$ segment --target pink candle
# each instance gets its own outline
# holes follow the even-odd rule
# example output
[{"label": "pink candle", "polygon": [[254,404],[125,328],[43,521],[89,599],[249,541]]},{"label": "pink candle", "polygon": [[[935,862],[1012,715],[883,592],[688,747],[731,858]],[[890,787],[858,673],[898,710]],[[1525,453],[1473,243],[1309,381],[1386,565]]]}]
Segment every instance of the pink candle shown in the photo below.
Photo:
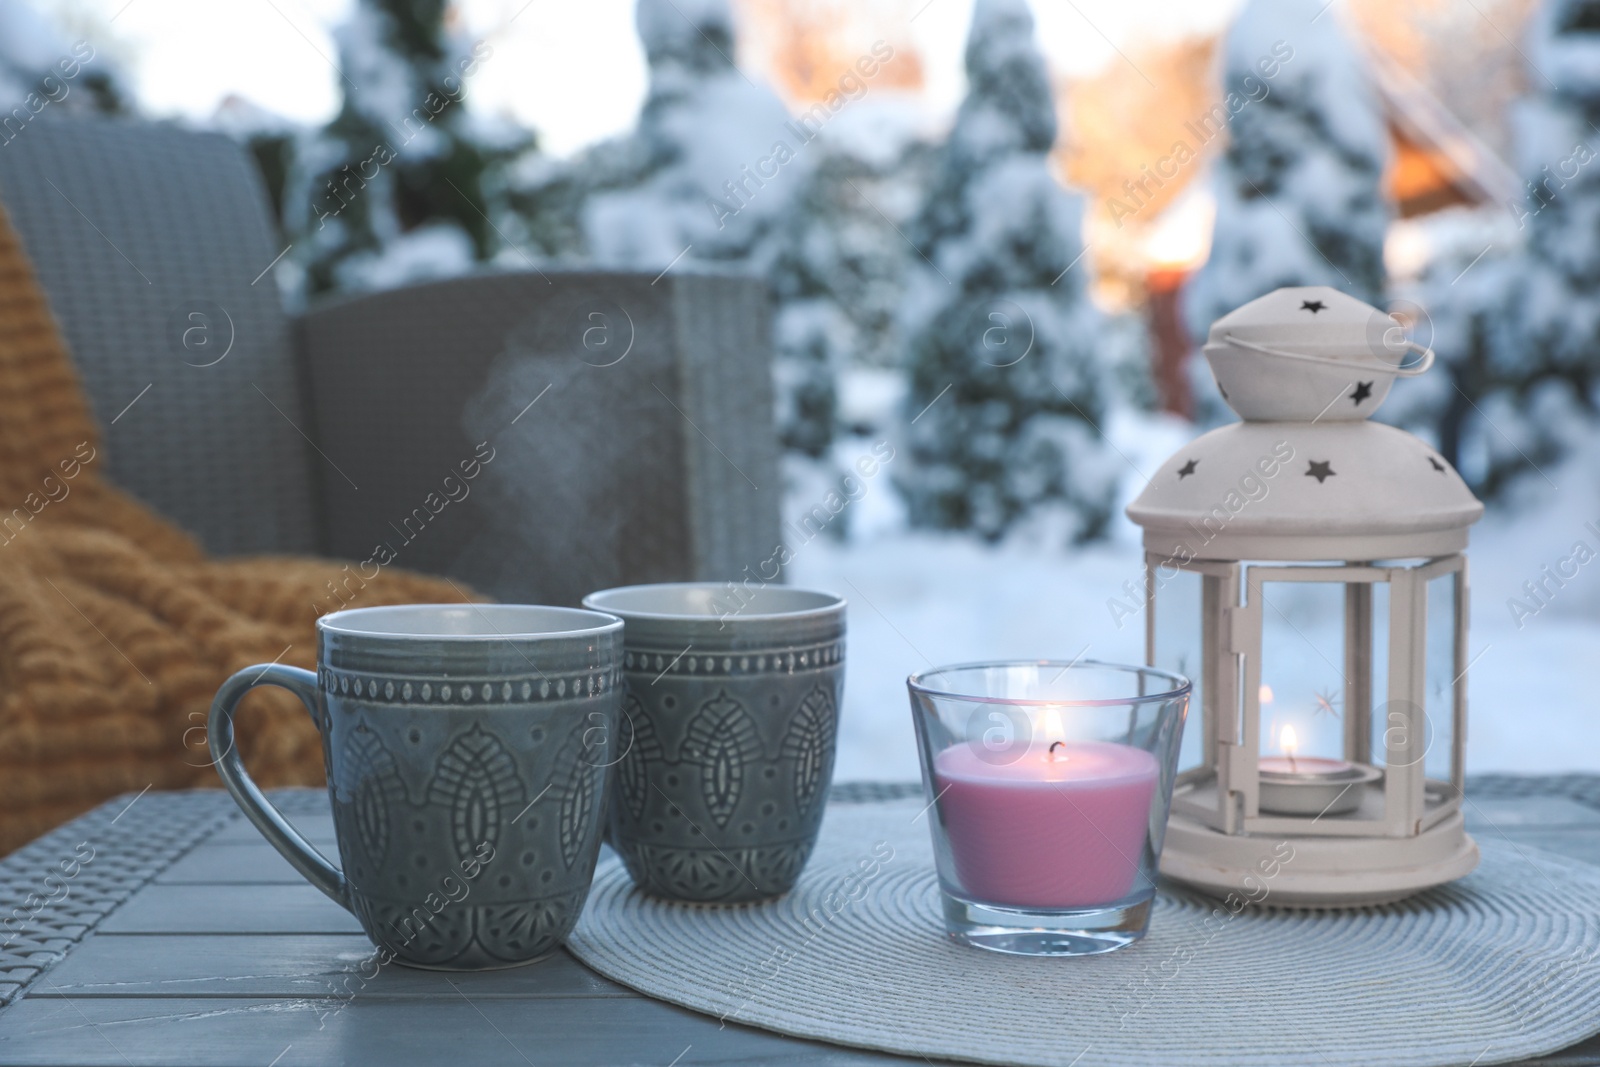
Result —
[{"label": "pink candle", "polygon": [[978,901],[1012,907],[1061,908],[1102,906],[1120,899],[1133,890],[1145,845],[1158,768],[1156,757],[1141,749],[1110,742],[1056,742],[1054,755],[1041,739],[1014,763],[993,764],[982,759],[972,747],[960,743],[937,754],[934,761],[939,810],[947,832],[954,864],[964,894]]}]

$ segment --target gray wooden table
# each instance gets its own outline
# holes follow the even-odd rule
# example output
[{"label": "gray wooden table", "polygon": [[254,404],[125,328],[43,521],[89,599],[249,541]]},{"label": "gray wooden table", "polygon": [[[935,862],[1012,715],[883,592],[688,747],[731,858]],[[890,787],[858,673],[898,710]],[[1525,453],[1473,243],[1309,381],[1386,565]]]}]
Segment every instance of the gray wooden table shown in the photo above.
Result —
[{"label": "gray wooden table", "polygon": [[[369,965],[370,946],[351,917],[302,880],[258,835],[220,791],[121,797],[0,861],[0,1065],[276,1067],[316,1064],[608,1065],[881,1065],[925,1062],[838,1048],[728,1024],[647,998],[592,973],[565,953],[528,968],[461,976]],[[1469,789],[1468,819],[1473,833],[1553,849],[1600,865],[1600,776],[1478,778]],[[307,790],[276,794],[313,843],[335,849],[325,793]],[[1538,1062],[1549,1067],[1600,1066],[1600,1039]],[[837,802],[865,802],[895,787],[845,786],[835,793]]]}]

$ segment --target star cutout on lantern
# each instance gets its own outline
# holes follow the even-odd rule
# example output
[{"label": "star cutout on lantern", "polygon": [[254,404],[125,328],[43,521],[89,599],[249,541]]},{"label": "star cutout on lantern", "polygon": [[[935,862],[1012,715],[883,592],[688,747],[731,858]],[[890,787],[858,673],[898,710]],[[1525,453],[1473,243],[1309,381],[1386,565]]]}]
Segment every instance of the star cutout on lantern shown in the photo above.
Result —
[{"label": "star cutout on lantern", "polygon": [[1318,690],[1314,696],[1315,704],[1313,711],[1313,717],[1325,712],[1335,718],[1340,718],[1338,704],[1340,698],[1330,690]]},{"label": "star cutout on lantern", "polygon": [[1307,300],[1302,302],[1301,309],[1310,311],[1314,315],[1318,312],[1326,308],[1325,303],[1319,300]]},{"label": "star cutout on lantern", "polygon": [[1198,461],[1191,458],[1183,467],[1177,471],[1180,480],[1195,473]]},{"label": "star cutout on lantern", "polygon": [[1437,472],[1445,472],[1447,468],[1435,458],[1431,456],[1428,456],[1430,464]]},{"label": "star cutout on lantern", "polygon": [[1335,476],[1337,472],[1331,471],[1331,461],[1309,461],[1309,468],[1305,476],[1315,477],[1321,485],[1328,477]]},{"label": "star cutout on lantern", "polygon": [[1353,400],[1358,407],[1363,401],[1371,396],[1373,382],[1357,382],[1353,391],[1349,398]]}]

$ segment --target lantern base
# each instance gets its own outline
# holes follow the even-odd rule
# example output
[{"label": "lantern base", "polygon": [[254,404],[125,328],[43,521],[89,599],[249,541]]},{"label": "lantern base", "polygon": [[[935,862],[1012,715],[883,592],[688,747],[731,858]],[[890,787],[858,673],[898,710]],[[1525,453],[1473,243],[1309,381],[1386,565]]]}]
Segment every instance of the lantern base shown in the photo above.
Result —
[{"label": "lantern base", "polygon": [[1416,836],[1400,838],[1225,834],[1175,811],[1169,821],[1159,868],[1162,874],[1216,897],[1235,894],[1254,903],[1291,908],[1339,908],[1389,903],[1466,875],[1477,866],[1480,850],[1466,831],[1459,811]]}]

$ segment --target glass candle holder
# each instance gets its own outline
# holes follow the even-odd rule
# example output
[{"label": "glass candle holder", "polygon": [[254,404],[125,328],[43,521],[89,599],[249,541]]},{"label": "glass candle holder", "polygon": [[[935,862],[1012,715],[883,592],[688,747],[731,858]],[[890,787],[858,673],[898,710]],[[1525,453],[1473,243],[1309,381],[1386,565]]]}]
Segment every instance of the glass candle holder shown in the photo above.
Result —
[{"label": "glass candle holder", "polygon": [[1024,955],[1081,955],[1116,949],[1143,937],[1148,924],[1191,685],[1185,677],[1156,669],[1091,662],[1024,661],[938,667],[908,679],[947,930],[953,940],[980,948]]}]

